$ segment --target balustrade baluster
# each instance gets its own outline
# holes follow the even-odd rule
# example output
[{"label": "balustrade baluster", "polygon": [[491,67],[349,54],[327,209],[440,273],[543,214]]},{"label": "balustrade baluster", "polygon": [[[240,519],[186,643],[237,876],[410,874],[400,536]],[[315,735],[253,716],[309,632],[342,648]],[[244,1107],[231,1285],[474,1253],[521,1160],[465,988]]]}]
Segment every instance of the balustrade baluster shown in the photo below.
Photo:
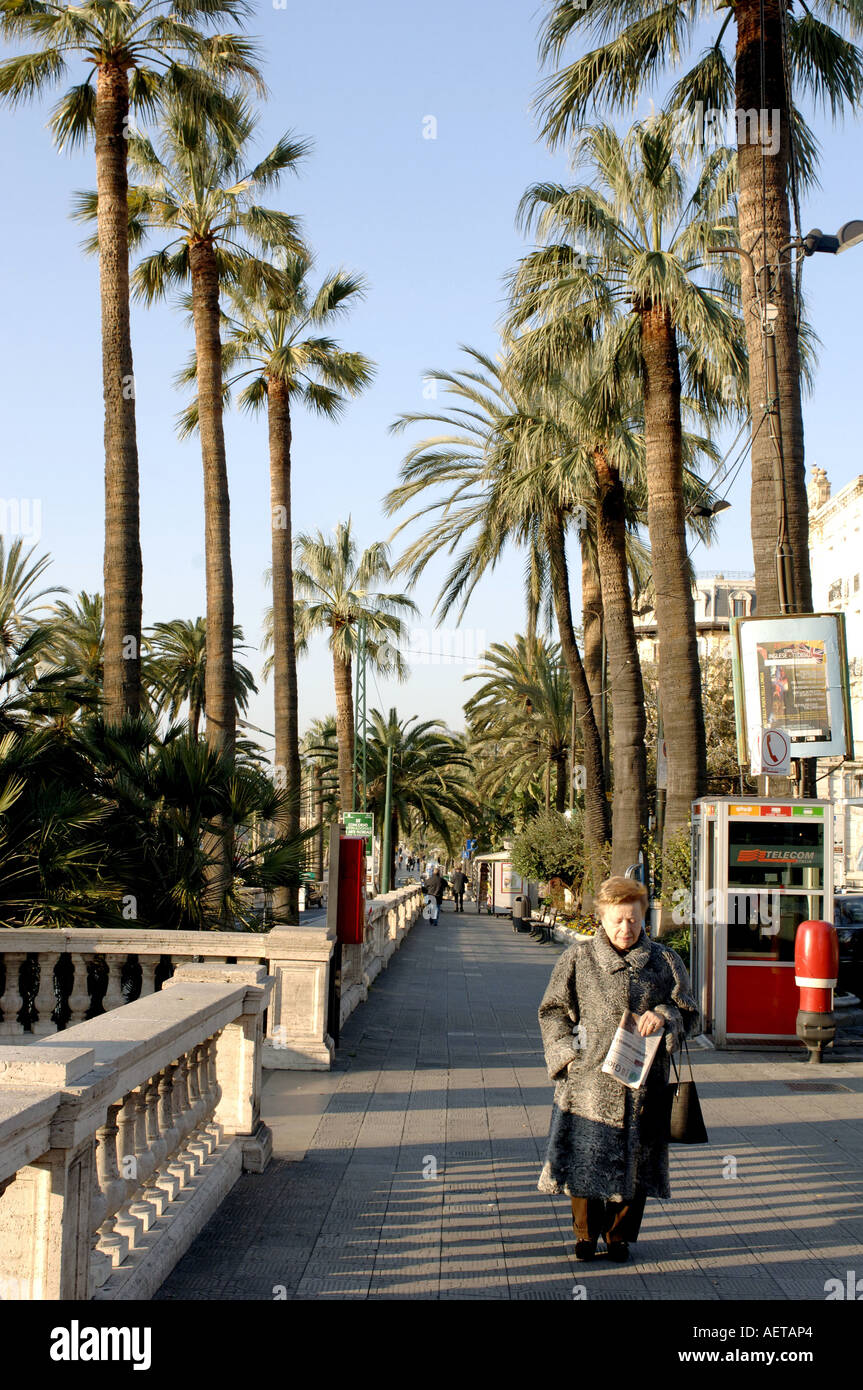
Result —
[{"label": "balustrade baluster", "polygon": [[141,972],[141,987],[139,997],[143,998],[155,992],[155,977],[159,962],[158,957],[139,954],[139,961]]},{"label": "balustrade baluster", "polygon": [[167,1155],[167,1144],[160,1131],[159,1118],[159,1075],[151,1078],[145,1085],[146,1109],[146,1125],[147,1147],[153,1159],[153,1166],[150,1181],[143,1191],[144,1198],[156,1208],[160,1216],[164,1213],[171,1199],[172,1194],[167,1185],[158,1186]]},{"label": "balustrade baluster", "polygon": [[161,1205],[156,1208],[146,1196],[145,1188],[156,1167],[155,1155],[151,1151],[149,1145],[147,1120],[148,1114],[147,1088],[149,1083],[144,1083],[132,1092],[135,1103],[136,1122],[135,1127],[135,1152],[137,1176],[136,1203],[129,1208],[135,1214],[147,1215],[146,1227],[149,1228],[156,1215],[161,1215]]},{"label": "balustrade baluster", "polygon": [[98,1261],[93,1270],[96,1287],[101,1286],[110,1271],[110,1267],[118,1267],[128,1254],[129,1244],[116,1230],[115,1216],[126,1198],[126,1183],[120,1176],[117,1157],[118,1114],[122,1107],[120,1102],[107,1106],[106,1122],[96,1130],[96,1160],[95,1169],[96,1189],[93,1195],[92,1217],[95,1229],[95,1248],[109,1262],[107,1267]]},{"label": "balustrade baluster", "polygon": [[205,1067],[205,1073],[207,1080],[206,1096],[208,1121],[205,1128],[213,1135],[217,1144],[221,1143],[223,1135],[222,1125],[216,1120],[214,1113],[222,1094],[218,1079],[216,1054],[217,1050],[218,1035],[213,1035],[205,1041],[204,1047]]},{"label": "balustrade baluster", "polygon": [[129,1092],[122,1100],[118,1116],[118,1141],[120,1174],[125,1187],[125,1200],[116,1218],[116,1229],[127,1238],[131,1249],[138,1248],[142,1234],[147,1228],[148,1223],[144,1218],[144,1213],[135,1210],[139,1184],[137,1173],[137,1155],[136,1150],[138,1119],[138,1101],[134,1092]]},{"label": "balustrade baluster", "polygon": [[106,990],[102,1002],[102,1008],[106,1013],[123,1005],[124,1001],[122,985],[122,970],[127,958],[125,954],[105,953],[103,958],[107,967],[108,973]]},{"label": "balustrade baluster", "polygon": [[90,1007],[91,1001],[88,989],[88,966],[93,960],[93,955],[75,953],[72,957],[74,974],[72,985],[67,1002],[70,1012],[67,1027],[71,1027],[84,1021]]},{"label": "balustrade baluster", "polygon": [[54,979],[54,968],[58,958],[54,953],[41,952],[38,958],[39,982],[34,1003],[37,1016],[33,1021],[31,1027],[34,1036],[44,1036],[57,1031],[55,1022],[50,1018],[56,1007],[56,999]]},{"label": "balustrade baluster", "polygon": [[24,1031],[23,1026],[16,1018],[21,1009],[22,1001],[19,980],[20,972],[26,957],[25,953],[11,951],[5,953],[5,981],[3,994],[0,998],[0,1010],[2,1010],[2,1021],[0,1021],[0,1035],[7,1037],[21,1035]]}]

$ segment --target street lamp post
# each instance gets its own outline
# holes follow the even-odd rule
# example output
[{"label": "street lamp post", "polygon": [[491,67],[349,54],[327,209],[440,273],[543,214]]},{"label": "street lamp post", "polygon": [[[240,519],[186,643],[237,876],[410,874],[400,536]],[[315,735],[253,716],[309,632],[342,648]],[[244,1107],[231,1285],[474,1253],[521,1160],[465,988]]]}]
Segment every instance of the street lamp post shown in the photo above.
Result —
[{"label": "street lamp post", "polygon": [[382,892],[387,893],[390,889],[391,831],[392,784],[393,772],[393,748],[390,742],[387,751],[387,765],[385,799],[384,822],[382,833],[382,859],[381,872]]}]

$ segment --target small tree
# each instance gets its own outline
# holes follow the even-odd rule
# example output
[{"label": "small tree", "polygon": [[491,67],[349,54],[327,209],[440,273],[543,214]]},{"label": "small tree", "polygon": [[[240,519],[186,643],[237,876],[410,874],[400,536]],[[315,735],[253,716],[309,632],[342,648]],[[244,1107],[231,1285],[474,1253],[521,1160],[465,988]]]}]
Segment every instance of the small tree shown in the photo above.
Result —
[{"label": "small tree", "polygon": [[570,818],[556,812],[547,812],[536,817],[514,841],[511,860],[515,869],[523,878],[545,882],[557,877],[569,887],[581,884],[585,873],[585,859],[582,817],[580,812],[574,812]]}]

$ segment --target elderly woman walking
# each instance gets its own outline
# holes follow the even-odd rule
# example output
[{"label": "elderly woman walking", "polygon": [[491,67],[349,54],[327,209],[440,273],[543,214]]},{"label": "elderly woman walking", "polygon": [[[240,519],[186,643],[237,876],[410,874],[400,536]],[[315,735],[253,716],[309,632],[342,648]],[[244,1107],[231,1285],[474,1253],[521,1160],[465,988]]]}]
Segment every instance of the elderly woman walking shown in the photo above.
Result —
[{"label": "elderly woman walking", "polygon": [[[625,1261],[629,1256],[629,1242],[637,1239],[647,1196],[669,1197],[666,1094],[671,1052],[698,1031],[698,1011],[686,969],[677,952],[645,935],[646,888],[634,880],[614,876],[604,882],[594,900],[601,924],[592,940],[569,947],[557,961],[538,1012],[549,1078],[556,1083],[546,1159],[538,1184],[539,1192],[571,1196],[577,1259],[593,1260],[600,1235],[612,1260]],[[631,1089],[600,1069],[626,1009],[636,1015],[638,1030],[644,1037],[663,1030],[664,1039],[641,1089]]]}]

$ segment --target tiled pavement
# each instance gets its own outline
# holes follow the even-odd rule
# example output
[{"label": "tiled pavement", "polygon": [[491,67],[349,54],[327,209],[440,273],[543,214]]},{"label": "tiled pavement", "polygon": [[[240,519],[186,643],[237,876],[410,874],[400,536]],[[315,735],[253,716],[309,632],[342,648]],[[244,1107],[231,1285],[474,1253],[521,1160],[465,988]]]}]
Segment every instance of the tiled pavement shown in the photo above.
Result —
[{"label": "tiled pavement", "polygon": [[[712,1144],[672,1150],[672,1201],[650,1201],[631,1264],[575,1263],[568,1199],[542,1196],[536,1190],[552,1096],[542,1057],[535,1011],[560,947],[540,946],[505,924],[447,908],[437,928],[420,920],[345,1027],[332,1073],[267,1073],[263,1114],[273,1128],[276,1154],[265,1175],[244,1175],[156,1296],[160,1299],[588,1299],[824,1300],[826,1281],[863,1268],[863,1049],[845,1048],[843,1057],[816,1070],[784,1054],[695,1052],[693,1061]],[[791,1080],[839,1088],[803,1093],[788,1088]]]}]

